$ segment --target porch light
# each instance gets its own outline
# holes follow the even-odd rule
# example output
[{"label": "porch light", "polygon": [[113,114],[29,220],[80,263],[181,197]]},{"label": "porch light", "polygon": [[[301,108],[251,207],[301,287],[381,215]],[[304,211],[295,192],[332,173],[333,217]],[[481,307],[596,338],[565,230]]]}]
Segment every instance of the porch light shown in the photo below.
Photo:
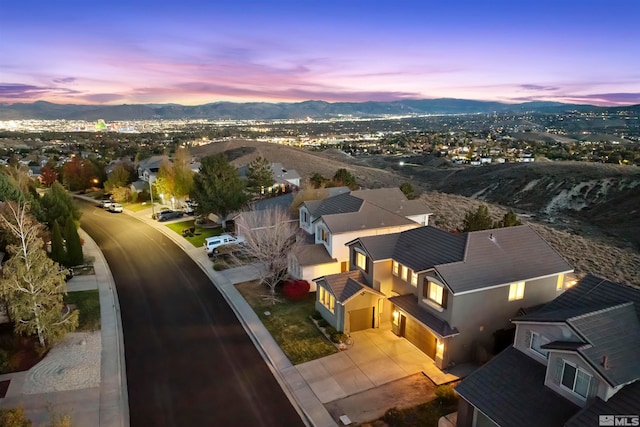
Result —
[{"label": "porch light", "polygon": [[436,350],[436,356],[437,358],[441,358],[443,357],[444,349],[444,342],[443,342],[438,339],[437,341]]},{"label": "porch light", "polygon": [[399,312],[396,310],[394,310],[393,313],[393,323],[397,325],[398,323],[399,316]]}]

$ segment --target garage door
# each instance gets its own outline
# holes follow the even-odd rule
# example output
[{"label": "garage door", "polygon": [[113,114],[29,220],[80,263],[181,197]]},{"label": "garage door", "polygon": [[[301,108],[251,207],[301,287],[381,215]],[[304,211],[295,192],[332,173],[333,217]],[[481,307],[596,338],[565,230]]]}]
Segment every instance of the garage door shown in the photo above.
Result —
[{"label": "garage door", "polygon": [[412,319],[407,317],[404,335],[406,339],[431,358],[435,360],[436,346],[437,340],[435,336],[418,322]]},{"label": "garage door", "polygon": [[363,309],[353,310],[349,312],[350,316],[350,332],[355,332],[361,330],[368,329],[373,327],[372,323],[373,315],[373,307]]}]

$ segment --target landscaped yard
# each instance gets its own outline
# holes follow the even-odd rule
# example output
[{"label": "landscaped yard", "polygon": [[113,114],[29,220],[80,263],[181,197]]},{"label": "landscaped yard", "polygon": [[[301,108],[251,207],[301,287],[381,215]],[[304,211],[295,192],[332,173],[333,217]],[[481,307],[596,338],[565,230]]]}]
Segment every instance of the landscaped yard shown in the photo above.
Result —
[{"label": "landscaped yard", "polygon": [[[149,202],[136,202],[134,203],[123,203],[123,206],[127,209],[136,212],[147,209],[151,209],[151,203]],[[154,203],[154,207],[158,210],[160,210],[162,206],[158,203]]]},{"label": "landscaped yard", "polygon": [[[204,228],[195,225],[195,231],[193,236],[185,236],[186,240],[196,247],[202,247],[206,238],[219,235],[223,233],[222,227],[218,227],[212,228],[208,227]],[[195,222],[193,219],[185,221],[170,223],[165,226],[181,235],[183,234],[183,230],[194,227]]]},{"label": "landscaped yard", "polygon": [[281,294],[277,294],[279,301],[274,304],[268,299],[269,291],[266,287],[259,285],[256,281],[240,283],[236,287],[256,313],[281,348],[293,364],[299,364],[332,354],[338,351],[334,345],[319,331],[309,317],[315,312],[314,304],[315,298],[315,293],[309,293],[308,297],[301,301],[288,301]]},{"label": "landscaped yard", "polygon": [[99,296],[99,290],[88,290],[84,291],[68,292],[64,299],[65,303],[75,305],[79,311],[79,323],[77,331],[94,331],[100,329],[101,323]]}]

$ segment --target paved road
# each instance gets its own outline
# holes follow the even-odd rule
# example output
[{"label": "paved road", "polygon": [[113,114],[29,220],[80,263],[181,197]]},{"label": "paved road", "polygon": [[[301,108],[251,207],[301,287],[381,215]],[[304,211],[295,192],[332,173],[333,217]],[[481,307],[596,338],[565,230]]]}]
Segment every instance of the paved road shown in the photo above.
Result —
[{"label": "paved road", "polygon": [[82,227],[100,246],[112,272],[120,301],[123,326],[131,426],[304,426],[300,418],[228,305],[200,268],[167,237],[136,219],[124,214],[112,214],[85,203],[80,203],[83,212]]}]

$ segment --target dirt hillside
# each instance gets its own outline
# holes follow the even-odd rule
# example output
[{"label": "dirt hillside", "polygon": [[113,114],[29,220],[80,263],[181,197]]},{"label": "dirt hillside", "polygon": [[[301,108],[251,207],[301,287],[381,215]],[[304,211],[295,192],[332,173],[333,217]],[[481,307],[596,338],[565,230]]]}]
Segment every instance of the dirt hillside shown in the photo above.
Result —
[{"label": "dirt hillside", "polygon": [[[372,188],[398,186],[407,180],[424,192],[421,197],[434,213],[433,224],[446,229],[459,229],[466,212],[482,203],[488,205],[496,220],[510,207],[520,214],[523,222],[529,222],[580,274],[593,273],[610,279],[640,286],[640,168],[574,163],[545,162],[474,168],[455,168],[440,159],[425,157],[405,159],[353,158],[338,150],[312,152],[297,148],[248,140],[233,140],[192,148],[192,153],[195,157],[224,152],[235,166],[245,165],[259,156],[296,170],[305,179],[316,173],[330,178],[338,168],[347,168],[363,187]],[[405,163],[399,167],[400,159]]]}]

